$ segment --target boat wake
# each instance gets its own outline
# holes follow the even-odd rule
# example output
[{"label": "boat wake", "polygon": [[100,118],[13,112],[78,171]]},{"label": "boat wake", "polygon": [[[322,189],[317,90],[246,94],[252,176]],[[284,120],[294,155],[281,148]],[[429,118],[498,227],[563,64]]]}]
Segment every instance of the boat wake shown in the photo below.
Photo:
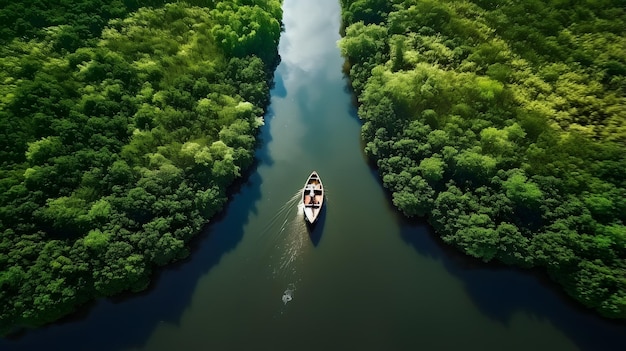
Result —
[{"label": "boat wake", "polygon": [[271,279],[280,285],[287,287],[281,290],[281,299],[284,306],[293,300],[296,286],[300,279],[298,269],[302,264],[303,256],[308,240],[308,233],[303,214],[304,207],[301,202],[301,191],[298,190],[280,207],[263,228],[258,237],[258,243],[261,255],[268,257]]},{"label": "boat wake", "polygon": [[298,191],[292,195],[290,199],[285,202],[274,215],[270,218],[269,222],[265,225],[261,232],[260,237],[265,240],[267,236],[272,234],[279,234],[283,232],[287,227],[289,221],[294,208],[298,208],[298,212],[301,212],[299,203],[301,193]]}]

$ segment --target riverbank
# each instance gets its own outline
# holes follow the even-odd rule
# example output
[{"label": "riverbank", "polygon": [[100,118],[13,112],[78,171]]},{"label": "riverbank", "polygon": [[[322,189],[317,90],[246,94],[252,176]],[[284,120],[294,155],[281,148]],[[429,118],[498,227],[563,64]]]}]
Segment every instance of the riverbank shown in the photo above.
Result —
[{"label": "riverbank", "polygon": [[[444,241],[469,255],[488,262],[494,260],[520,267],[542,267],[570,296],[608,318],[626,318],[626,282],[624,278],[626,204],[623,200],[625,159],[623,155],[624,121],[624,83],[626,62],[619,53],[622,49],[624,11],[612,6],[545,4],[529,9],[537,3],[527,2],[495,7],[473,1],[448,1],[436,4],[429,1],[408,1],[394,7],[375,1],[342,1],[346,36],[341,41],[342,52],[350,64],[349,74],[358,102],[366,153],[376,164],[384,185],[392,194],[392,202],[406,217],[426,216]],[[584,10],[590,15],[579,19],[574,14]],[[621,43],[603,48],[599,41]],[[541,25],[550,18],[550,28]],[[528,21],[518,22],[530,13]],[[591,120],[590,115],[603,116]]]}]

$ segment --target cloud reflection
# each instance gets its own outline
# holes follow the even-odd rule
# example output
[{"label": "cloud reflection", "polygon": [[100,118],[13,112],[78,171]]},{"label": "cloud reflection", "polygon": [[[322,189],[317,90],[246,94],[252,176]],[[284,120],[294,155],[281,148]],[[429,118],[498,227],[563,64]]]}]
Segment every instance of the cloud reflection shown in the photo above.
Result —
[{"label": "cloud reflection", "polygon": [[[316,73],[324,63],[328,56],[336,52],[336,42],[339,38],[339,31],[337,18],[340,14],[338,1],[334,0],[285,0],[283,6],[283,15],[285,30],[281,37],[279,50],[281,57],[281,64],[285,70],[283,79],[289,80],[288,73],[296,70],[311,74]],[[329,37],[335,39],[329,41]]]}]

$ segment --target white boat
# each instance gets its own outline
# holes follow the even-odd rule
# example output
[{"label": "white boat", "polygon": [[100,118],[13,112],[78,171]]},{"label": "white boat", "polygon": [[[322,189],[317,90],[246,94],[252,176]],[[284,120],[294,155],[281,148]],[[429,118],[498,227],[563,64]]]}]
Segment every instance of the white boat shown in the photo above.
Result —
[{"label": "white boat", "polygon": [[323,207],[324,199],[324,190],[321,179],[316,171],[313,171],[306,181],[302,191],[302,202],[304,206],[304,215],[307,222],[314,224],[317,220]]}]

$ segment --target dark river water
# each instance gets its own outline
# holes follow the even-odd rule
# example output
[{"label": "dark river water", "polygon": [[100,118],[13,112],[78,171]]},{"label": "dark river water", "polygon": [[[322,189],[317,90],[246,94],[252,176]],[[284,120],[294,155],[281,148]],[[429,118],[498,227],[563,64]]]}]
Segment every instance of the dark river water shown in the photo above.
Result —
[{"label": "dark river water", "polygon": [[[270,109],[261,133],[262,143],[257,153],[258,163],[246,178],[223,213],[194,242],[191,258],[161,271],[147,292],[113,300],[99,300],[79,314],[59,323],[0,342],[1,350],[384,350],[626,350],[626,325],[607,322],[581,309],[546,280],[532,274],[476,262],[439,243],[427,224],[405,222],[393,209],[375,174],[362,154],[360,130],[347,80],[342,73],[343,62],[336,44],[339,38],[340,10],[337,0],[284,0],[284,31],[280,43],[281,65],[277,68]],[[299,204],[298,191],[312,170],[318,170],[327,190],[325,211],[313,231],[306,228]]]}]

